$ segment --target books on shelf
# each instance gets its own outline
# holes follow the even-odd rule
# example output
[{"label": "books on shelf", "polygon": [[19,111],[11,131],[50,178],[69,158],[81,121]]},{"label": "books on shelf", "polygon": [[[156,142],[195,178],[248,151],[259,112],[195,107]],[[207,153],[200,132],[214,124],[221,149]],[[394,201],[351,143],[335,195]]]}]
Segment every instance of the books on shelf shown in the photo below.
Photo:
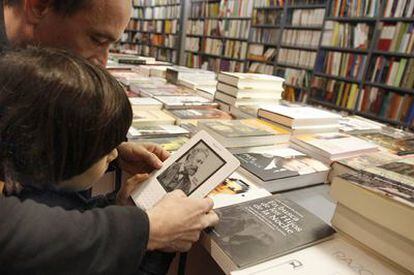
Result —
[{"label": "books on shelf", "polygon": [[313,51],[305,51],[289,49],[281,48],[279,52],[278,58],[278,65],[282,65],[281,66],[285,65],[287,66],[291,65],[295,66],[302,67],[305,69],[312,69],[315,63],[317,53]]},{"label": "books on shelf", "polygon": [[255,61],[267,62],[271,62],[273,60],[277,53],[277,49],[273,47],[268,47],[264,45],[256,44],[250,44],[248,50],[248,59]]},{"label": "books on shelf", "polygon": [[398,53],[408,53],[406,54],[414,53],[414,23],[399,22],[395,24],[387,23],[382,22],[380,26],[381,33],[377,45],[377,49],[381,51],[388,51]]},{"label": "books on shelf", "polygon": [[373,36],[373,32],[374,28],[371,24],[363,23],[352,24],[348,23],[344,23],[333,21],[326,21],[323,36],[322,42],[322,46],[337,47],[355,49],[367,50],[370,44],[370,40]]},{"label": "books on shelf", "polygon": [[395,0],[387,0],[386,3],[384,13],[384,17],[410,17],[414,16],[414,4],[412,1],[408,0],[399,1]]},{"label": "books on shelf", "polygon": [[329,171],[329,167],[321,162],[291,148],[278,148],[272,149],[259,147],[246,153],[234,154],[239,160],[241,164],[240,171],[247,177],[262,187],[273,193],[322,183],[326,182],[327,176]]},{"label": "books on shelf", "polygon": [[318,9],[295,9],[290,13],[288,13],[288,15],[287,22],[292,26],[311,26],[322,27],[325,14],[325,8],[320,8]]},{"label": "books on shelf", "polygon": [[199,122],[198,126],[200,130],[205,130],[222,144],[226,147],[245,147],[254,146],[273,145],[279,143],[286,143],[289,139],[289,132],[281,128],[257,119],[244,119],[242,120],[214,121]]},{"label": "books on shelf", "polygon": [[414,121],[414,95],[406,94],[402,94],[389,90],[376,87],[366,86],[361,91],[360,100],[356,110],[374,115],[378,118],[382,118],[390,120],[396,122],[400,122],[404,124],[409,125]]},{"label": "books on shelf", "polygon": [[283,29],[282,41],[282,47],[284,46],[283,45],[300,46],[306,47],[313,48],[316,50],[319,44],[320,36],[322,31],[306,30]]},{"label": "books on shelf", "polygon": [[252,27],[250,32],[251,42],[254,43],[258,43],[267,44],[271,45],[276,46],[278,42],[280,31],[279,29],[258,28],[254,28]]},{"label": "books on shelf", "polygon": [[283,14],[283,10],[273,9],[254,9],[252,19],[252,24],[255,25],[265,25],[278,26],[280,21],[281,21]]},{"label": "books on shelf", "polygon": [[228,0],[226,1],[221,1],[220,4],[220,16],[228,18],[235,17],[251,17],[253,8],[253,0]]},{"label": "books on shelf", "polygon": [[179,125],[183,124],[190,123],[197,125],[199,121],[216,120],[230,120],[233,118],[228,113],[217,109],[186,109],[182,110],[170,110],[169,112],[172,116],[176,118],[176,123]]},{"label": "books on shelf", "polygon": [[137,128],[133,126],[129,128],[128,135],[128,139],[145,139],[150,138],[167,137],[184,136],[188,136],[189,132],[186,130],[178,126],[174,125],[154,125],[150,126],[144,126]]},{"label": "books on shelf", "polygon": [[336,160],[357,156],[362,154],[374,152],[378,150],[378,146],[372,143],[344,133],[320,133],[322,134],[305,135],[293,136],[291,140],[292,148],[296,149],[326,163],[331,163]]},{"label": "books on shelf", "polygon": [[212,231],[205,236],[202,241],[204,245],[226,274],[230,272],[276,258],[294,251],[307,247],[331,237],[334,231],[331,227],[315,216],[297,204],[279,195],[275,195],[214,210],[220,216],[220,223],[212,229]]},{"label": "books on shelf", "polygon": [[165,125],[172,125],[175,123],[175,119],[171,116],[161,110],[139,110],[133,113],[133,126],[137,128],[140,128],[144,126]]},{"label": "books on shelf", "polygon": [[238,172],[234,172],[231,176],[219,185],[212,191],[207,196],[214,200],[214,209],[220,208],[245,202],[272,195],[266,189],[257,187],[245,178]]},{"label": "books on shelf", "polygon": [[224,51],[223,53],[225,57],[227,57],[237,59],[245,59],[247,54],[247,46],[248,46],[247,42],[230,40],[227,40],[224,45]]},{"label": "books on shelf", "polygon": [[312,92],[312,98],[320,101],[332,104],[338,107],[343,108],[350,110],[354,110],[357,105],[360,92],[359,85],[356,83],[351,83],[338,80],[334,79],[329,79],[321,77],[314,77],[311,82]]},{"label": "books on shelf", "polygon": [[343,78],[361,80],[364,72],[365,64],[367,60],[367,56],[362,54],[357,54],[340,52],[326,51],[321,51],[317,58],[315,67],[314,71],[317,73],[322,73]]},{"label": "books on shelf", "polygon": [[399,87],[407,89],[414,89],[414,78],[413,74],[414,70],[414,58],[406,59],[408,58],[397,58],[393,57],[389,58],[381,56],[373,59],[368,70],[367,76],[367,80],[376,83],[382,83],[389,86]]},{"label": "books on shelf", "polygon": [[363,1],[365,0],[335,0],[330,2],[330,8],[329,17],[349,17],[353,18],[364,17],[372,17],[377,16],[379,12],[380,0]]},{"label": "books on shelf", "polygon": [[302,127],[307,126],[313,126],[334,125],[338,125],[339,120],[341,116],[328,111],[323,110],[311,107],[294,105],[277,105],[272,108],[264,107],[258,110],[258,117],[263,118],[267,120],[293,129]]}]

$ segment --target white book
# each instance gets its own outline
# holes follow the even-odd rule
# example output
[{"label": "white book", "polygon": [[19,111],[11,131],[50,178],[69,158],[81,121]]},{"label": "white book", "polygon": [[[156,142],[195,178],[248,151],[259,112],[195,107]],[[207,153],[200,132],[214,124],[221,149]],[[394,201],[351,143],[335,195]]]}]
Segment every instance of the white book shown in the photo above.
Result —
[{"label": "white book", "polygon": [[301,126],[324,125],[328,124],[330,125],[337,124],[341,116],[333,113],[315,108],[302,106],[295,106],[279,105],[272,108],[267,108],[265,107],[258,110],[258,116],[277,123],[284,125],[288,127],[293,128]]},{"label": "white book", "polygon": [[290,139],[292,143],[300,147],[304,152],[308,153],[312,156],[319,155],[332,161],[349,157],[357,156],[366,153],[378,151],[378,146],[370,142],[342,133],[322,133],[320,134],[294,136]]},{"label": "white book", "polygon": [[263,88],[265,89],[271,87],[281,87],[285,79],[275,76],[263,74],[245,73],[237,73],[221,72],[218,76],[218,80],[241,89],[250,89],[259,88],[257,89]]}]

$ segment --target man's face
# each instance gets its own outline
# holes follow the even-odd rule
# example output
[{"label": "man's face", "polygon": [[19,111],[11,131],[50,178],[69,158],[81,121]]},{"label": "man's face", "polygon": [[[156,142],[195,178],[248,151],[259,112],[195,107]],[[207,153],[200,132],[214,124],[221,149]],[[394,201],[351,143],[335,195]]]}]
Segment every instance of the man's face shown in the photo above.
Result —
[{"label": "man's face", "polygon": [[119,40],[131,16],[131,0],[90,0],[90,4],[76,12],[68,16],[52,11],[45,15],[34,30],[34,43],[44,46],[48,46],[62,48],[70,50],[80,55],[97,64],[105,65],[107,61],[110,45]]},{"label": "man's face", "polygon": [[197,172],[199,167],[204,163],[207,157],[204,153],[200,152],[197,153],[189,156],[188,160],[184,163],[184,171],[185,171],[187,175],[192,176]]}]

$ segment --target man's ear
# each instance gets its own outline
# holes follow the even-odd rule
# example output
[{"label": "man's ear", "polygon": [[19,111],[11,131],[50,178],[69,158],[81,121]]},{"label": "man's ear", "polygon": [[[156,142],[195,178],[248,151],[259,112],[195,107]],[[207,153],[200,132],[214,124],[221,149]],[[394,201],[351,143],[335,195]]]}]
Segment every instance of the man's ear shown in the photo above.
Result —
[{"label": "man's ear", "polygon": [[53,7],[53,1],[55,0],[24,0],[23,2],[23,6],[27,22],[36,25],[41,20],[49,13],[52,11]]}]

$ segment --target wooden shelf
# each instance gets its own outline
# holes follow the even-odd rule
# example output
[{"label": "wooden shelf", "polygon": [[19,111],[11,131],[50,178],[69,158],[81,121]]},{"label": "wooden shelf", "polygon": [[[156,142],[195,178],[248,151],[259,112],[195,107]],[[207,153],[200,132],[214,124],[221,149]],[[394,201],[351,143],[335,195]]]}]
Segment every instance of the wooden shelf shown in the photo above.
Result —
[{"label": "wooden shelf", "polygon": [[391,90],[400,93],[409,94],[413,94],[414,96],[414,89],[410,89],[398,87],[386,85],[386,84],[371,82],[366,82],[365,85],[370,86],[376,87],[388,90]]},{"label": "wooden shelf", "polygon": [[359,84],[363,81],[362,80],[352,79],[347,78],[338,76],[331,75],[324,73],[316,72],[315,71],[314,76],[322,77],[326,78],[333,79],[346,82]]}]

